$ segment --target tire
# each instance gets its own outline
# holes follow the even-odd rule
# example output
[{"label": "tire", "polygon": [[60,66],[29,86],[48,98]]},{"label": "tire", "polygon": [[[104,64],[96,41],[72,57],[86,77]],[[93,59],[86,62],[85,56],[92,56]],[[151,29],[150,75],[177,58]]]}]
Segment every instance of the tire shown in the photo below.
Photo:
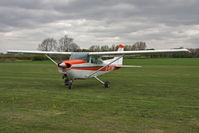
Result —
[{"label": "tire", "polygon": [[65,79],[64,83],[66,87],[69,83],[69,80]]},{"label": "tire", "polygon": [[70,81],[68,81],[68,89],[72,89],[72,82]]},{"label": "tire", "polygon": [[104,84],[105,88],[110,88],[110,82],[108,81],[107,80]]}]

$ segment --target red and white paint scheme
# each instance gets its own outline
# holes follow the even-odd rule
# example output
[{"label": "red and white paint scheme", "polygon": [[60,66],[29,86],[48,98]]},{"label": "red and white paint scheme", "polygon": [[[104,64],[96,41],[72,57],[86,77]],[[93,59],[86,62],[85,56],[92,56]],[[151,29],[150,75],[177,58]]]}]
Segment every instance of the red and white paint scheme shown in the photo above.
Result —
[{"label": "red and white paint scheme", "polygon": [[[120,44],[118,47],[117,51],[99,52],[64,52],[44,51],[32,51],[12,50],[8,50],[8,53],[18,53],[39,54],[43,54],[47,56],[51,61],[57,65],[58,69],[58,70],[62,75],[65,80],[65,85],[67,85],[70,90],[72,86],[72,82],[77,79],[82,79],[93,78],[97,79],[100,83],[104,84],[105,87],[108,88],[110,87],[110,82],[108,81],[104,82],[97,77],[104,74],[105,74],[114,70],[116,70],[123,67],[141,67],[139,66],[135,66],[123,65],[123,56],[134,55],[152,54],[157,53],[171,53],[188,52],[188,50],[186,49],[181,49],[161,50],[149,50],[129,51],[124,51],[124,46]],[[57,63],[48,55],[53,55],[51,54],[58,55],[70,55],[70,56],[69,60],[65,60],[61,62]],[[102,57],[112,57],[112,59],[102,60]]]}]

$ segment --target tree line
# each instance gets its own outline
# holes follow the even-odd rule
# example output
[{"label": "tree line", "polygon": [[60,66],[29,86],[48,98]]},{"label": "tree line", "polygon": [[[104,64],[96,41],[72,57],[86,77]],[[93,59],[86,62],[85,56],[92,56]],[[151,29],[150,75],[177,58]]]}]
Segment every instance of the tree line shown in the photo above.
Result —
[{"label": "tree line", "polygon": [[[43,40],[41,44],[39,44],[37,49],[43,51],[60,51],[65,52],[69,51],[74,52],[82,52],[87,51],[91,52],[102,51],[113,51],[117,50],[118,46],[119,45],[112,44],[109,48],[109,45],[101,45],[103,46],[96,45],[92,45],[88,48],[90,49],[81,49],[77,44],[72,41],[75,39],[68,37],[66,34],[65,36],[60,38],[58,41],[53,38],[47,38]],[[131,45],[125,45],[124,51],[134,50],[142,50],[146,49],[146,43],[144,42],[136,42],[135,44]]]},{"label": "tree line", "polygon": [[[38,45],[38,50],[47,51],[57,51],[68,52],[66,51],[75,52],[85,52],[110,51],[116,51],[118,47],[119,46],[114,44],[110,45],[101,45],[103,46],[97,45],[92,45],[87,49],[82,49],[75,43],[73,38],[71,38],[66,35],[65,35],[58,40],[58,41],[53,38],[47,38],[43,40],[41,44]],[[143,55],[140,57],[147,58],[198,58],[199,56],[199,48],[194,48],[196,49],[190,48],[189,51],[191,52],[187,53],[175,54],[176,53],[170,54],[172,53],[167,53],[148,55]],[[153,49],[147,49],[147,46],[145,42],[141,41],[140,41],[130,45],[123,45],[125,46],[124,49],[125,51],[144,50],[155,50]],[[179,47],[182,48],[184,47]]]},{"label": "tree line", "polygon": [[[109,45],[104,45],[100,46],[98,45],[94,45],[90,46],[88,50],[92,52],[103,51],[116,51],[118,47],[118,45],[112,44],[109,48]],[[125,45],[124,49],[125,51],[140,50],[145,50],[146,48],[146,43],[144,42],[136,42],[135,44],[129,45]]]},{"label": "tree line", "polygon": [[[189,48],[187,49],[191,52],[179,53],[161,53],[149,55],[143,55],[138,57],[138,58],[142,57],[140,58],[199,58],[199,48]],[[101,51],[116,51],[118,47],[118,45],[112,44],[109,48],[109,45],[103,45],[101,46],[97,45],[93,45],[89,47],[88,51],[94,52]],[[124,49],[126,51],[130,51],[143,50],[155,50],[154,48],[148,49],[147,48],[147,47],[146,43],[141,41],[142,42],[137,42],[131,45],[123,45],[125,46]],[[125,57],[128,58],[137,58],[137,56],[133,57]],[[177,49],[181,49],[184,47],[179,47],[181,48],[175,48]]]}]

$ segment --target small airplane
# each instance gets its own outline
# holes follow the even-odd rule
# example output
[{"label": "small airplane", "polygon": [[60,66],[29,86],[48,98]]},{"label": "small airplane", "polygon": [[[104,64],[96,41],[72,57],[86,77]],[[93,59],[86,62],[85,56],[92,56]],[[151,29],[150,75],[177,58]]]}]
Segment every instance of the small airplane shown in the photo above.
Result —
[{"label": "small airplane", "polygon": [[[65,79],[64,83],[70,89],[72,88],[72,84],[74,80],[81,79],[94,78],[104,85],[105,89],[110,87],[110,82],[108,81],[104,82],[97,77],[117,69],[127,67],[131,68],[138,67],[142,67],[140,66],[123,65],[123,56],[134,55],[152,54],[157,53],[171,53],[190,52],[186,49],[180,49],[160,50],[150,50],[130,51],[124,51],[124,46],[120,44],[118,47],[117,51],[101,52],[64,52],[44,51],[33,51],[13,50],[9,50],[6,52],[10,53],[14,53],[35,54],[43,54],[55,64],[56,64],[58,68],[58,72],[62,73],[62,78]],[[69,60],[65,60],[61,62],[58,63],[52,59],[49,55],[70,55],[70,56]],[[102,57],[112,57],[112,59],[102,60]]]}]

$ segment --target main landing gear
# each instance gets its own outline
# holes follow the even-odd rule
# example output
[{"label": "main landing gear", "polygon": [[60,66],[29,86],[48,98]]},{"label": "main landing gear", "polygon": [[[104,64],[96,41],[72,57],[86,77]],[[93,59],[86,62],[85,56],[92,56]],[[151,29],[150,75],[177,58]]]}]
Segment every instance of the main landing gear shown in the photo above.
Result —
[{"label": "main landing gear", "polygon": [[105,88],[110,88],[110,81],[102,82],[104,81],[100,80],[96,75],[94,78],[104,85]]},{"label": "main landing gear", "polygon": [[104,84],[105,88],[110,88],[110,82],[108,81],[107,80]]},{"label": "main landing gear", "polygon": [[[65,86],[68,86],[68,89],[72,89],[72,86],[73,80],[70,80],[65,73],[62,78],[65,79],[64,82]],[[110,88],[110,81],[102,82],[104,81],[100,80],[96,75],[94,78],[104,85],[105,88]]]}]

